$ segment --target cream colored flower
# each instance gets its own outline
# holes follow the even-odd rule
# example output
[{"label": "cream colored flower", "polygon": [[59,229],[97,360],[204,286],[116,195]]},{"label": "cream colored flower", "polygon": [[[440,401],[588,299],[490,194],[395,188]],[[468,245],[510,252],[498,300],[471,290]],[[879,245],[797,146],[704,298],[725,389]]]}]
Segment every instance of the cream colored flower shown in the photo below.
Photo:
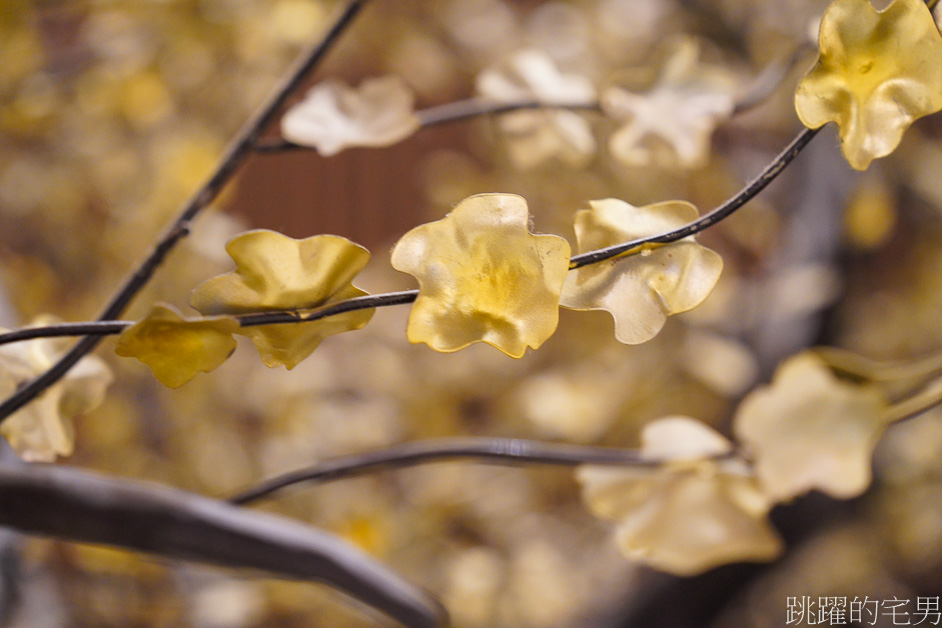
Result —
[{"label": "cream colored flower", "polygon": [[712,458],[729,453],[731,446],[727,440],[706,425],[686,417],[669,417],[652,422],[642,431],[642,454],[645,459],[665,462],[652,468],[579,467],[577,477],[583,486],[583,496],[593,514],[616,523],[616,540],[621,551],[626,557],[678,575],[689,576],[729,562],[770,560],[781,552],[782,544],[766,517],[771,505],[741,460]]},{"label": "cream colored flower", "polygon": [[338,81],[328,81],[314,86],[301,102],[292,107],[284,116],[281,123],[282,135],[291,142],[315,148],[322,156],[332,156],[349,147],[379,147],[394,144],[414,133],[420,126],[420,121],[414,112],[413,96],[407,85],[395,75],[367,80],[358,88],[352,88]]},{"label": "cream colored flower", "polygon": [[[576,167],[585,165],[595,152],[595,140],[588,122],[575,112],[556,110],[531,110],[502,114],[500,124],[508,139],[508,148],[514,162],[521,168],[530,168],[556,158],[568,165]],[[534,101],[566,105],[573,104],[592,104],[596,99],[595,88],[587,78],[574,74],[562,74],[547,54],[536,50],[522,50],[513,55],[503,66],[485,70],[477,79],[477,90],[484,99],[508,103]]]},{"label": "cream colored flower", "polygon": [[745,398],[738,409],[733,424],[734,432],[754,458],[756,472],[764,491],[777,501],[786,501],[814,488],[838,498],[848,498],[861,494],[870,485],[872,454],[887,424],[886,401],[875,387],[840,381],[819,357],[808,351],[789,358],[779,367],[770,385],[758,388]]},{"label": "cream colored flower", "polygon": [[[581,310],[605,310],[611,313],[615,321],[615,338],[626,344],[638,344],[651,339],[661,330],[668,316],[689,310],[697,306],[709,295],[719,278],[723,265],[720,255],[689,238],[631,255],[584,266],[571,272],[565,281],[560,302],[564,307]],[[617,199],[590,201],[591,210],[581,210],[576,214],[575,229],[580,253],[670,231],[689,223],[698,217],[697,208],[681,200],[636,207]]]},{"label": "cream colored flower", "polygon": [[[65,376],[28,404],[8,417],[0,426],[0,432],[20,456],[27,461],[52,462],[59,456],[71,455],[74,447],[73,417],[92,410],[103,401],[106,389],[113,379],[110,370],[104,362],[95,356],[85,356]],[[58,338],[43,338],[0,346],[0,397],[7,398],[20,386],[49,369],[68,347],[68,341]],[[54,322],[48,317],[40,317],[31,326],[42,326]]]}]

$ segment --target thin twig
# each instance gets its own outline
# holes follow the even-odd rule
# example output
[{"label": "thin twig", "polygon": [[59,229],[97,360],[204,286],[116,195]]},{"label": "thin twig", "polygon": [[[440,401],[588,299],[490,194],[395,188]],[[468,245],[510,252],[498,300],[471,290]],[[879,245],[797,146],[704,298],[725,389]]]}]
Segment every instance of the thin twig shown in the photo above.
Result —
[{"label": "thin twig", "polygon": [[662,234],[640,238],[635,240],[573,256],[570,263],[570,270],[627,254],[646,245],[670,243],[691,236],[712,226],[729,216],[758,194],[782,172],[789,163],[797,156],[816,134],[819,129],[804,129],[758,176],[751,181],[736,195],[700,218],[678,229]]},{"label": "thin twig", "polygon": [[942,377],[928,383],[924,388],[905,400],[893,404],[886,413],[885,418],[887,423],[895,423],[914,418],[935,407],[942,404]]},{"label": "thin twig", "polygon": [[[299,85],[306,75],[316,67],[368,0],[351,0],[324,37],[301,57],[286,79],[260,109],[244,126],[230,145],[215,172],[185,205],[165,235],[158,241],[153,250],[115,295],[99,317],[98,321],[110,321],[117,318],[148,281],[167,255],[188,232],[191,221],[212,202],[251,152],[251,148],[264,129],[275,117],[289,96]],[[16,391],[0,405],[0,423],[65,375],[80,359],[94,349],[101,340],[102,335],[86,335],[48,370]]]},{"label": "thin twig", "polygon": [[303,482],[323,482],[352,477],[381,470],[404,468],[431,462],[463,459],[502,465],[541,464],[564,466],[575,466],[586,464],[643,467],[657,466],[662,462],[644,458],[635,450],[554,443],[515,439],[487,438],[442,438],[398,445],[375,451],[339,458],[272,478],[231,498],[230,503],[243,505],[268,496],[289,486]]}]

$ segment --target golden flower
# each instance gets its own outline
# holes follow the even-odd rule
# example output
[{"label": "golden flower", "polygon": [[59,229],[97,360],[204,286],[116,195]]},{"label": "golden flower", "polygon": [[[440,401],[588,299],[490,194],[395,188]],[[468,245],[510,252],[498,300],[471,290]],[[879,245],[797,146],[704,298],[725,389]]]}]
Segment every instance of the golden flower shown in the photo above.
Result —
[{"label": "golden flower", "polygon": [[823,14],[819,34],[820,58],[798,86],[795,101],[799,119],[810,128],[817,128],[832,120],[839,126],[843,154],[853,168],[864,171],[873,159],[887,155],[897,147],[904,132],[914,120],[942,109],[942,38],[926,5],[920,0],[894,0],[884,11],[876,11],[869,0],[835,0]]},{"label": "golden flower", "polygon": [[410,315],[407,330],[408,339],[414,343],[424,342],[437,351],[452,352],[481,340],[514,357],[521,357],[528,347],[537,348],[555,331],[558,321],[558,299],[567,273],[570,250],[569,244],[559,236],[531,234],[528,229],[529,214],[524,198],[509,194],[482,194],[465,199],[444,219],[415,228],[400,239],[392,253],[392,267],[416,277],[421,289]]}]

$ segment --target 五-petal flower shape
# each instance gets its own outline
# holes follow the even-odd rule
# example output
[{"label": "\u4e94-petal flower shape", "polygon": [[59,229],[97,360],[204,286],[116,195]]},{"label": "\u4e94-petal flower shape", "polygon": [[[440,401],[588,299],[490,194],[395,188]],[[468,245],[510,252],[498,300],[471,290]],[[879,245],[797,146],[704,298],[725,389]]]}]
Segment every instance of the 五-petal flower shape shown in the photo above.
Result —
[{"label": "\u4e94-petal flower shape", "polygon": [[[27,461],[53,462],[56,457],[70,455],[74,447],[73,417],[92,410],[103,401],[106,389],[113,379],[110,370],[104,362],[95,356],[85,356],[58,382],[50,387],[41,395],[6,419],[0,426],[0,432],[20,456]],[[0,396],[7,397],[21,385],[49,369],[68,347],[68,342],[58,338],[44,338],[0,346]],[[33,322],[33,326],[43,326],[54,322],[50,317],[41,317]]]},{"label": "\u4e94-petal flower shape", "polygon": [[834,497],[847,498],[861,494],[871,482],[871,460],[875,447],[888,423],[886,401],[875,387],[840,381],[818,356],[806,351],[788,359],[777,369],[771,385],[758,388],[747,396],[738,408],[733,425],[735,433],[755,459],[755,469],[764,491],[777,501],[785,501],[812,489],[818,489]]},{"label": "\u4e94-petal flower shape", "polygon": [[119,337],[116,353],[123,357],[134,357],[149,366],[157,379],[168,387],[177,388],[190,380],[200,371],[209,372],[221,365],[237,347],[233,334],[239,330],[239,323],[231,317],[211,317],[195,319],[186,319],[172,307],[158,304],[154,306],[148,316],[123,332]]},{"label": "\u4e94-petal flower shape", "polygon": [[[269,230],[254,230],[231,239],[226,248],[237,265],[236,271],[209,279],[198,286],[192,293],[191,305],[203,314],[214,315],[287,310],[309,310],[367,294],[350,283],[369,260],[368,250],[339,236],[323,235],[297,240]],[[374,309],[348,312],[310,322],[240,327],[238,333],[251,337],[267,366],[285,365],[289,370],[310,354],[326,336],[363,327],[371,319]]]},{"label": "\u4e94-petal flower shape", "polygon": [[882,11],[877,11],[868,0],[835,0],[823,14],[819,34],[820,55],[816,64],[799,84],[795,100],[798,116],[807,127],[816,128],[830,121],[838,123],[844,156],[853,168],[864,171],[873,159],[887,155],[897,147],[904,132],[914,120],[942,109],[942,38],[928,9],[922,0],[895,0]]},{"label": "\u4e94-petal flower shape", "polygon": [[399,142],[418,130],[420,122],[414,111],[412,92],[400,78],[393,76],[365,80],[357,90],[337,81],[327,81],[313,87],[304,98],[284,115],[281,124],[282,136],[294,143],[315,148],[322,156],[331,156],[347,148],[359,146],[368,147],[386,146]]},{"label": "\u4e94-petal flower shape", "polygon": [[[722,258],[715,252],[697,243],[692,236],[682,240],[628,256],[585,266],[571,272],[565,282],[560,302],[564,307],[581,310],[605,310],[611,313],[615,321],[615,337],[625,344],[638,344],[651,339],[660,331],[669,315],[686,311],[698,305],[709,295],[719,278],[723,265]],[[575,227],[579,251],[585,252],[673,230],[695,220],[699,213],[692,204],[682,201],[672,201],[637,207],[617,199],[590,201],[590,209],[576,212]]]},{"label": "\u4e94-petal flower shape", "polygon": [[529,213],[524,198],[509,194],[482,194],[465,199],[444,219],[415,228],[400,239],[392,253],[392,267],[418,278],[420,292],[409,318],[407,336],[412,343],[424,342],[437,351],[452,352],[479,341],[489,343],[512,357],[521,357],[529,346],[536,349],[555,331],[558,321],[558,299],[567,273],[570,249],[565,239],[551,235],[533,235],[528,230]]},{"label": "\u4e94-petal flower shape", "polygon": [[666,63],[657,81],[651,89],[643,93],[635,93],[614,85],[603,92],[601,105],[608,116],[624,123],[609,139],[609,148],[615,158],[629,166],[661,165],[688,168],[701,168],[708,160],[710,138],[717,124],[730,116],[734,108],[733,91],[736,84],[732,74],[721,67],[705,65],[699,62],[699,47],[695,40],[682,40]]},{"label": "\u4e94-petal flower shape", "polygon": [[[522,168],[530,168],[555,158],[573,167],[584,166],[595,152],[595,140],[588,122],[575,112],[558,110],[534,110],[509,113],[501,115],[500,124],[508,139],[508,149],[515,164]],[[596,99],[595,88],[587,78],[576,74],[562,74],[547,54],[536,50],[523,50],[516,53],[502,66],[488,69],[481,73],[477,80],[477,89],[484,99],[500,102],[516,102],[537,101],[550,104],[592,104]]]},{"label": "\u4e94-petal flower shape", "polygon": [[621,469],[610,467],[586,466],[578,468],[577,477],[583,486],[583,496],[591,511],[598,516],[617,523],[616,538],[620,550],[626,557],[678,575],[693,575],[722,564],[739,561],[770,560],[781,552],[781,542],[766,517],[772,503],[761,491],[741,460],[715,458],[729,453],[731,446],[727,440],[706,425],[686,417],[669,417],[649,423],[642,432],[642,454],[645,459],[665,462],[652,468]]}]

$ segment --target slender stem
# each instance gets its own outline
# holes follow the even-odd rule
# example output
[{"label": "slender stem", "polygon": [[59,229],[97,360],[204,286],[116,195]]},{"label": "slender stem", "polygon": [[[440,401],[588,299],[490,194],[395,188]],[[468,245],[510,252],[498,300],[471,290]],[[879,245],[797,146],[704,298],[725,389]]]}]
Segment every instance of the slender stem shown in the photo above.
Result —
[{"label": "slender stem", "polygon": [[740,208],[757,195],[782,172],[789,163],[798,155],[817,133],[819,129],[803,129],[782,152],[736,195],[700,218],[682,227],[666,233],[645,237],[597,250],[587,252],[571,257],[570,269],[578,268],[630,253],[647,245],[671,243],[693,235],[710,227],[726,218]]},{"label": "slender stem", "polygon": [[858,378],[875,382],[895,382],[903,380],[920,379],[942,372],[942,352],[934,354],[915,360],[905,361],[883,362],[872,360],[849,351],[833,347],[819,347],[814,350],[826,363],[830,368]]},{"label": "slender stem", "polygon": [[[316,67],[368,0],[351,0],[323,38],[303,55],[287,77],[268,100],[244,126],[230,145],[215,172],[185,205],[167,232],[158,242],[152,251],[114,296],[99,317],[98,321],[107,321],[117,318],[150,278],[176,244],[188,234],[191,221],[212,202],[251,152],[251,148],[263,130],[275,117],[289,96],[299,85],[305,76]],[[101,340],[101,335],[86,335],[48,370],[16,391],[0,405],[0,423],[61,378],[84,356],[94,349]]]},{"label": "slender stem", "polygon": [[886,413],[885,418],[887,423],[899,422],[916,417],[932,408],[942,404],[942,377],[931,382],[920,391],[908,398],[892,405]]},{"label": "slender stem", "polygon": [[352,477],[381,470],[404,468],[432,462],[463,459],[503,465],[540,464],[563,466],[575,466],[586,464],[641,467],[656,467],[661,461],[646,459],[636,450],[584,446],[517,439],[485,438],[442,438],[398,445],[375,451],[343,457],[274,477],[229,499],[234,504],[246,504],[268,496],[289,486],[303,482],[323,482]]}]

